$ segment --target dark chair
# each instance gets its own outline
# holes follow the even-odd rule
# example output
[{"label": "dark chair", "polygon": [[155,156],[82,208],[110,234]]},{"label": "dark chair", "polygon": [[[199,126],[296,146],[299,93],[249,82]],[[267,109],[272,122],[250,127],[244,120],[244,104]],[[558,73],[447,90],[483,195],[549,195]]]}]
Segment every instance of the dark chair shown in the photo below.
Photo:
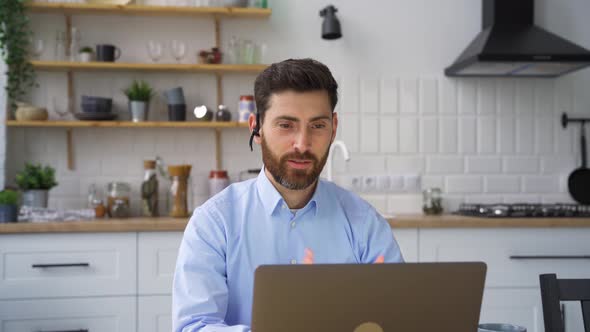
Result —
[{"label": "dark chair", "polygon": [[541,274],[540,281],[541,294],[545,332],[565,332],[563,319],[560,308],[560,301],[581,301],[585,332],[590,332],[590,279],[557,279],[556,274]]}]

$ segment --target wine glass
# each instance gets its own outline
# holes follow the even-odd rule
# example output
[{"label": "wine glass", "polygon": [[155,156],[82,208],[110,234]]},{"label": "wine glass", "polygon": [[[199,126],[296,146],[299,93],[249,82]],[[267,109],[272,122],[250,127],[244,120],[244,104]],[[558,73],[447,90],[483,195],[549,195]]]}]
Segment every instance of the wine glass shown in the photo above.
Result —
[{"label": "wine glass", "polygon": [[71,114],[69,108],[69,98],[65,96],[53,96],[52,98],[52,102],[53,112],[58,116],[60,120],[66,120],[68,119],[70,114]]},{"label": "wine glass", "polygon": [[157,62],[160,60],[163,55],[163,47],[161,42],[154,40],[150,40],[147,45],[149,57],[153,60],[151,61]]},{"label": "wine glass", "polygon": [[177,40],[176,39],[171,41],[171,49],[173,57],[177,60],[179,64],[185,55],[186,51],[186,44],[183,42],[185,41]]},{"label": "wine glass", "polygon": [[32,38],[30,44],[31,42],[31,55],[36,59],[40,59],[44,49],[44,40],[42,39],[38,39]]}]

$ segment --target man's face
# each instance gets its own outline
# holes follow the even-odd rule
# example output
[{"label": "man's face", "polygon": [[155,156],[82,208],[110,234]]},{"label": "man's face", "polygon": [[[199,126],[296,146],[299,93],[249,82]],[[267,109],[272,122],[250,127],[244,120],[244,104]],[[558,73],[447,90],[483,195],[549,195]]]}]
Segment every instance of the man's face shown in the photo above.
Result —
[{"label": "man's face", "polygon": [[260,138],[256,141],[261,144],[263,161],[266,168],[271,174],[276,182],[289,190],[301,190],[307,188],[317,180],[327,160],[330,145],[336,134],[337,122],[337,114],[332,112],[330,101],[327,92],[323,91],[303,92],[285,91],[271,96],[268,108],[262,125]]}]

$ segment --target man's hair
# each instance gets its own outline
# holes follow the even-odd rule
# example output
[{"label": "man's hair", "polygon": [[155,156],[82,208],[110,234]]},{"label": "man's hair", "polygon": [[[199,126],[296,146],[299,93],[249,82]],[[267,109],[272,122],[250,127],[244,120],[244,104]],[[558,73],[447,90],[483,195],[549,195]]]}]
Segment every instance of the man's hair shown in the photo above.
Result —
[{"label": "man's hair", "polygon": [[[258,75],[255,82],[254,91],[257,110],[260,122],[263,122],[265,113],[269,106],[269,102],[273,93],[278,93],[290,90],[297,92],[323,91],[327,92],[331,103],[332,111],[334,111],[338,99],[337,92],[338,85],[327,66],[313,59],[305,58],[307,59],[289,59],[271,65]],[[257,123],[260,129],[261,123]]]}]

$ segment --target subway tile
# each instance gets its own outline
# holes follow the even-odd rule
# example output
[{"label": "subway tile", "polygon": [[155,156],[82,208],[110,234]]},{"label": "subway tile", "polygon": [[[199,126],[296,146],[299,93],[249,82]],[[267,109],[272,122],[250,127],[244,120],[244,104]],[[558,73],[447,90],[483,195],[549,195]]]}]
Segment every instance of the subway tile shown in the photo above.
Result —
[{"label": "subway tile", "polygon": [[457,104],[458,106],[457,97],[457,84],[455,80],[447,78],[443,78],[440,82],[441,90],[441,94],[440,102],[441,100],[440,113],[443,114],[457,114]]},{"label": "subway tile", "polygon": [[364,153],[374,153],[379,152],[379,121],[378,117],[374,116],[363,116],[361,120],[360,151]]},{"label": "subway tile", "polygon": [[402,156],[391,156],[386,158],[386,165],[388,174],[396,174],[419,173],[423,173],[425,169],[425,159],[422,157],[414,156],[410,157]]},{"label": "subway tile", "polygon": [[496,153],[496,123],[494,117],[488,116],[478,118],[477,123],[477,133],[478,137],[477,141],[478,145],[478,152],[482,154]]},{"label": "subway tile", "polygon": [[555,115],[561,116],[563,112],[570,114],[572,114],[574,110],[574,81],[571,77],[565,76],[557,79],[555,83]]},{"label": "subway tile", "polygon": [[477,81],[468,79],[459,81],[459,114],[475,114],[477,106]]},{"label": "subway tile", "polygon": [[399,83],[398,79],[392,78],[385,78],[381,80],[380,92],[379,97],[380,97],[380,101],[379,105],[381,114],[396,114],[400,111],[398,110],[399,102]]},{"label": "subway tile", "polygon": [[381,214],[386,214],[389,212],[388,209],[388,205],[387,196],[383,195],[375,194],[371,194],[361,193],[359,196],[369,203],[372,206]]},{"label": "subway tile", "polygon": [[443,196],[442,203],[443,207],[443,211],[450,213],[458,210],[461,204],[465,202],[465,196],[456,194],[451,194],[445,193]]},{"label": "subway tile", "polygon": [[[555,152],[559,155],[570,155],[574,153],[580,154],[580,149],[579,144],[580,130],[579,126],[569,126],[565,129],[560,125],[556,125],[558,126],[554,126],[554,130],[556,150]],[[574,142],[577,144],[574,146]]]},{"label": "subway tile", "polygon": [[496,114],[496,100],[495,81],[488,78],[486,79],[482,79],[478,81],[478,113],[485,115]]},{"label": "subway tile", "polygon": [[80,177],[61,177],[57,176],[55,180],[59,183],[56,187],[51,190],[51,194],[54,194],[60,196],[78,196],[81,194],[80,189]]},{"label": "subway tile", "polygon": [[528,116],[524,117],[517,118],[516,131],[517,136],[516,145],[516,152],[520,154],[532,154],[534,151],[534,121],[532,117]]},{"label": "subway tile", "polygon": [[521,80],[517,82],[516,95],[516,113],[522,115],[532,115],[534,110],[534,86],[532,81],[525,80]]},{"label": "subway tile", "polygon": [[483,190],[482,181],[482,177],[478,176],[447,176],[446,179],[446,191],[449,193],[481,193]]},{"label": "subway tile", "polygon": [[466,172],[474,174],[490,174],[501,173],[502,169],[502,159],[499,157],[466,157]]},{"label": "subway tile", "polygon": [[382,116],[379,121],[380,145],[380,151],[384,153],[394,153],[398,151],[399,124],[398,118],[388,117]]},{"label": "subway tile", "polygon": [[557,119],[546,117],[537,117],[535,122],[536,127],[534,131],[535,133],[535,138],[536,152],[540,154],[546,154],[553,153],[554,149],[555,140],[554,139],[554,126]]},{"label": "subway tile", "polygon": [[554,98],[555,92],[555,86],[552,80],[543,79],[539,79],[534,82],[535,109],[535,113],[541,116],[553,116],[554,112],[555,102]]},{"label": "subway tile", "polygon": [[565,193],[560,193],[562,194],[542,194],[541,197],[541,203],[546,204],[562,203],[571,204],[576,204],[576,203],[570,195]]},{"label": "subway tile", "polygon": [[448,157],[444,156],[438,157],[428,157],[426,161],[426,169],[427,173],[432,174],[458,174],[463,173],[464,169],[464,157]]},{"label": "subway tile", "polygon": [[418,152],[418,120],[415,118],[400,118],[400,152],[405,153],[414,153]]},{"label": "subway tile", "polygon": [[501,203],[502,201],[502,196],[500,195],[495,195],[483,194],[481,195],[467,195],[465,198],[465,203],[478,204],[494,204]]},{"label": "subway tile", "polygon": [[358,77],[352,76],[346,76],[341,83],[340,91],[342,92],[339,95],[340,99],[339,103],[342,103],[341,110],[342,113],[351,113],[355,114],[359,112],[359,92],[360,90],[359,85],[359,81]]},{"label": "subway tile", "polygon": [[457,130],[458,126],[458,122],[457,118],[453,117],[449,118],[444,117],[439,120],[440,125],[439,138],[439,149],[441,153],[456,153],[458,149],[458,134]]},{"label": "subway tile", "polygon": [[526,203],[533,204],[540,203],[541,199],[539,195],[527,194],[519,194],[515,195],[504,195],[504,203],[509,204]]},{"label": "subway tile", "polygon": [[502,154],[511,154],[515,152],[516,144],[516,131],[515,118],[511,117],[499,117],[497,120],[498,125],[497,127],[498,135],[497,133],[498,147],[498,152]]},{"label": "subway tile", "polygon": [[579,166],[579,163],[573,155],[568,155],[556,156],[553,155],[549,156],[541,157],[541,172],[544,174],[567,174]]},{"label": "subway tile", "polygon": [[350,152],[359,152],[359,142],[360,140],[359,135],[360,127],[359,120],[359,116],[354,114],[341,114],[339,117],[339,124],[338,133],[339,139],[343,140],[347,145]]},{"label": "subway tile", "polygon": [[394,195],[388,195],[388,212],[395,215],[400,214],[405,214],[422,213],[422,195],[418,194],[396,194]]},{"label": "subway tile", "polygon": [[515,80],[511,79],[498,79],[497,81],[498,115],[515,115]]},{"label": "subway tile", "polygon": [[375,78],[365,78],[361,79],[360,86],[360,103],[361,107],[360,111],[364,114],[371,114],[379,112],[379,80]]},{"label": "subway tile", "polygon": [[465,154],[472,153],[476,153],[476,121],[474,118],[460,117],[459,120],[459,152]]},{"label": "subway tile", "polygon": [[421,177],[421,185],[422,185],[421,189],[423,190],[429,188],[439,188],[444,191],[445,187],[444,178],[442,175],[425,175]]},{"label": "subway tile", "polygon": [[557,178],[553,176],[524,176],[523,181],[523,188],[525,193],[553,193],[557,191],[559,186]]},{"label": "subway tile", "polygon": [[520,192],[521,188],[521,179],[519,176],[503,175],[497,175],[493,176],[485,176],[484,181],[485,193],[516,193]]},{"label": "subway tile", "polygon": [[422,118],[420,121],[420,137],[421,135],[420,144],[420,151],[426,153],[434,153],[438,151],[437,147],[438,143],[438,120],[429,118]]},{"label": "subway tile", "polygon": [[538,157],[505,157],[503,163],[504,173],[513,174],[536,174],[539,170],[539,166],[540,162]]},{"label": "subway tile", "polygon": [[401,113],[414,114],[418,112],[418,98],[419,94],[418,91],[418,79],[403,78],[400,82],[401,85],[400,90],[400,101]]},{"label": "subway tile", "polygon": [[386,158],[380,155],[369,156],[367,155],[355,155],[347,162],[346,166],[346,170],[348,173],[359,174],[384,173],[386,169],[385,164],[385,160]]},{"label": "subway tile", "polygon": [[438,96],[438,85],[436,79],[420,79],[420,98],[419,102],[421,114],[437,114]]}]

